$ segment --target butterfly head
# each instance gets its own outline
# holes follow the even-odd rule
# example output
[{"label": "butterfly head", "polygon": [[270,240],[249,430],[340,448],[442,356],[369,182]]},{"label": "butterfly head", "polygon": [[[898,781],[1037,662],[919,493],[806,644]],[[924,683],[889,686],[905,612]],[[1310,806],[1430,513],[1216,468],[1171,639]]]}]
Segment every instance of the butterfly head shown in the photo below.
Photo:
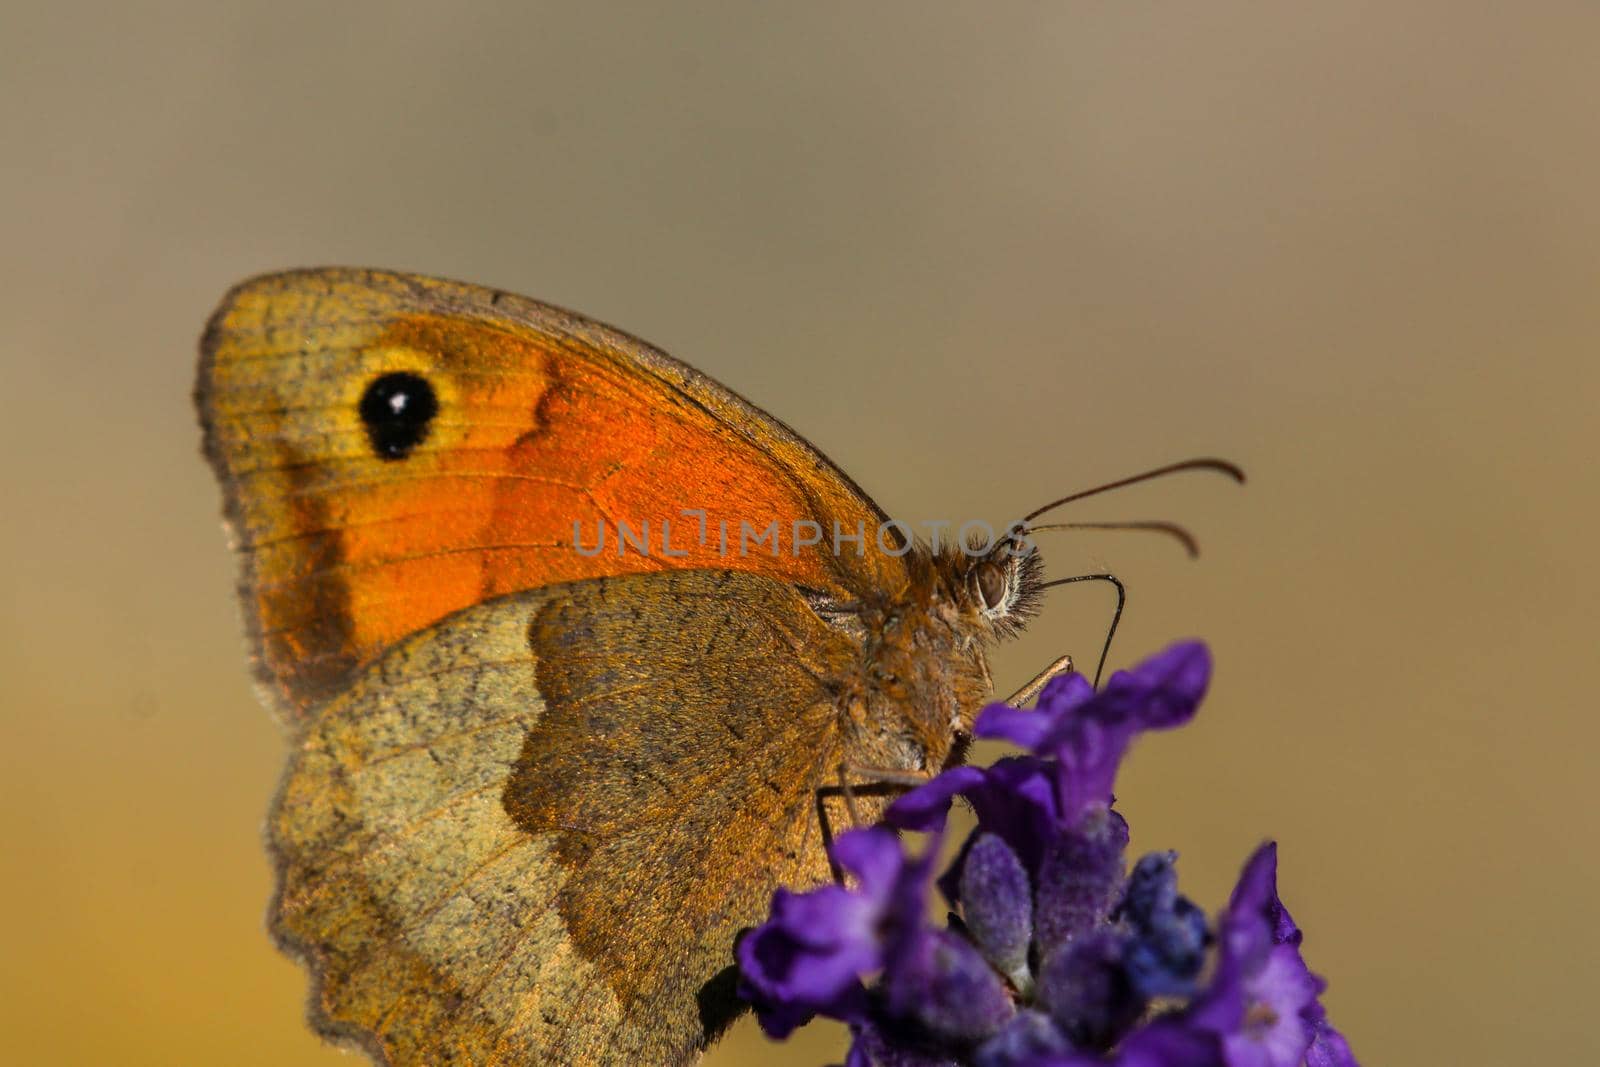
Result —
[{"label": "butterfly head", "polygon": [[902,594],[879,600],[868,596],[861,620],[869,637],[862,643],[866,659],[863,728],[857,762],[870,766],[936,769],[958,759],[979,708],[993,696],[986,650],[994,641],[1016,635],[1035,611],[1042,582],[1042,564],[1034,546],[1020,530],[989,546],[966,544],[918,545],[908,558],[912,580]]},{"label": "butterfly head", "polygon": [[1043,583],[1043,564],[1037,548],[1028,537],[1026,529],[1019,526],[1013,528],[986,552],[974,555],[966,553],[952,559],[956,575],[953,585],[963,606],[994,638],[1014,637],[1037,612]]}]

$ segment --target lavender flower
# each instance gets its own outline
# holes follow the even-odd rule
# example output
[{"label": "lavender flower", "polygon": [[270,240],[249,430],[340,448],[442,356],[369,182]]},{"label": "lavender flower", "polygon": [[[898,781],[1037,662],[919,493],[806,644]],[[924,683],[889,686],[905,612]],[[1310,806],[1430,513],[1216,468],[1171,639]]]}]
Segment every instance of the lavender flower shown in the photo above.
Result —
[{"label": "lavender flower", "polygon": [[1297,1067],[1301,1063],[1342,1067],[1356,1062],[1342,1036],[1328,1024],[1318,999],[1326,983],[1308,970],[1298,950],[1303,936],[1276,893],[1276,845],[1269,843],[1258,849],[1247,864],[1220,923],[1220,957],[1210,987],[1190,1006],[1190,1024],[1219,1035],[1228,1067]]},{"label": "lavender flower", "polygon": [[[1203,644],[1183,642],[1114,677],[1100,693],[1075,674],[1050,683],[1033,712],[992,704],[977,717],[976,736],[1007,739],[1027,751],[984,768],[956,767],[894,802],[885,821],[894,826],[935,835],[917,859],[909,856],[892,829],[878,827],[841,834],[832,853],[851,883],[774,896],[771,916],[737,947],[743,990],[769,1035],[780,1038],[818,1014],[850,1023],[854,1037],[848,1067],[1356,1067],[1348,1044],[1328,1023],[1318,998],[1324,986],[1300,956],[1301,933],[1276,895],[1276,846],[1264,845],[1250,860],[1215,927],[1178,889],[1174,852],[1151,853],[1127,869],[1128,825],[1114,809],[1112,786],[1121,758],[1138,732],[1179,726],[1193,717],[1209,683],[1210,657]],[[936,927],[924,919],[938,843],[951,802],[959,795],[972,804],[978,824],[937,884],[952,910],[948,926]]]},{"label": "lavender flower", "polygon": [[780,1039],[818,1014],[849,1021],[866,1019],[867,995],[860,976],[883,968],[886,952],[904,937],[897,930],[916,931],[920,926],[936,847],[930,848],[921,862],[908,861],[891,829],[872,828],[847,832],[835,842],[831,854],[841,870],[854,877],[855,889],[833,884],[800,895],[781,889],[774,894],[770,919],[739,941],[736,951],[745,998],[763,1006],[759,1018],[767,1034]]}]

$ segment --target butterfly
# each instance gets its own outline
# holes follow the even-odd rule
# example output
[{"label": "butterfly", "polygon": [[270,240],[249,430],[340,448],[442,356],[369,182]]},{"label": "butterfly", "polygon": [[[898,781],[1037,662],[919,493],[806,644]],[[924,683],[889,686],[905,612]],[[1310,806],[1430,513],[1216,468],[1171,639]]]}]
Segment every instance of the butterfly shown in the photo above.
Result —
[{"label": "butterfly", "polygon": [[315,269],[260,276],[229,291],[203,333],[196,402],[241,571],[240,594],[260,691],[286,724],[293,750],[268,822],[278,881],[269,919],[273,938],[311,971],[310,1021],[321,1034],[388,1063],[674,1064],[687,1062],[737,1014],[731,951],[737,934],[761,920],[774,889],[827,879],[825,794],[857,773],[882,780],[926,776],[959,759],[976,711],[991,695],[986,650],[1024,625],[1043,586],[1038,553],[1019,525],[984,548],[917,541],[802,437],[725,388],[641,341],[575,314],[494,289],[377,270]]}]

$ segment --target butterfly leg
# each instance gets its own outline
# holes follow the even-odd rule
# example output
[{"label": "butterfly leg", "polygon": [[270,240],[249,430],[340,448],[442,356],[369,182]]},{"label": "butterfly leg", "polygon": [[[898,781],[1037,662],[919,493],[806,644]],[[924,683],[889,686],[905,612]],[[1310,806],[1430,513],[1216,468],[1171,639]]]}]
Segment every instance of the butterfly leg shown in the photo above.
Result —
[{"label": "butterfly leg", "polygon": [[840,768],[841,775],[852,777],[870,787],[877,787],[876,792],[884,793],[909,790],[926,783],[930,778],[929,772],[867,767],[843,763]]},{"label": "butterfly leg", "polygon": [[1074,670],[1074,661],[1070,655],[1063,655],[1054,661],[1037,675],[1004,701],[1005,704],[1015,707],[1020,707],[1032,701],[1042,690],[1049,681],[1063,674],[1070,673]]},{"label": "butterfly leg", "polygon": [[[827,808],[827,799],[838,796],[842,799],[852,828],[863,826],[864,821],[856,801],[858,796],[887,796],[905,792],[927,782],[931,775],[923,772],[861,767],[842,762],[837,769],[839,784],[819,787],[816,791],[816,810],[824,847],[828,851],[830,871],[835,882],[843,883],[843,874],[832,857],[831,848],[835,836]],[[853,779],[859,784],[851,785]]]},{"label": "butterfly leg", "polygon": [[839,790],[844,802],[852,828],[860,827],[861,823],[860,813],[856,804],[854,792],[850,785],[848,768],[846,764],[842,763],[838,766],[839,782]]},{"label": "butterfly leg", "polygon": [[[838,884],[844,884],[844,874],[833,854],[833,845],[836,838],[829,815],[827,802],[830,797],[841,795],[846,787],[842,783],[836,786],[823,786],[815,789],[815,801],[816,813],[822,844],[827,859],[831,879]],[[853,796],[846,796],[846,807],[853,825],[856,821],[857,815],[854,809]]]}]

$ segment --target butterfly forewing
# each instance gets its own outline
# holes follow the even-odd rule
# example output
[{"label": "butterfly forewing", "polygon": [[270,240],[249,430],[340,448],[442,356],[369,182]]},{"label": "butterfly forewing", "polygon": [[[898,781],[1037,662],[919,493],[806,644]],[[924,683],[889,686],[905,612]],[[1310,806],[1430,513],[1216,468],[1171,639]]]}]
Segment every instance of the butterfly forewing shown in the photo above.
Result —
[{"label": "butterfly forewing", "polygon": [[[792,531],[797,521],[871,538],[884,516],[833,465],[784,426],[710,380],[629,336],[558,309],[480,287],[378,271],[316,270],[265,276],[236,287],[214,315],[202,341],[197,403],[242,565],[241,595],[263,685],[289,720],[339,691],[354,670],[400,639],[464,608],[499,595],[575,579],[669,569],[734,568],[849,596],[865,588],[895,588],[906,579],[898,558],[879,552],[841,552],[741,540],[742,529]],[[646,534],[643,551],[620,543],[618,524]],[[602,552],[577,552],[578,542],[595,548],[603,524],[613,535]]]}]

